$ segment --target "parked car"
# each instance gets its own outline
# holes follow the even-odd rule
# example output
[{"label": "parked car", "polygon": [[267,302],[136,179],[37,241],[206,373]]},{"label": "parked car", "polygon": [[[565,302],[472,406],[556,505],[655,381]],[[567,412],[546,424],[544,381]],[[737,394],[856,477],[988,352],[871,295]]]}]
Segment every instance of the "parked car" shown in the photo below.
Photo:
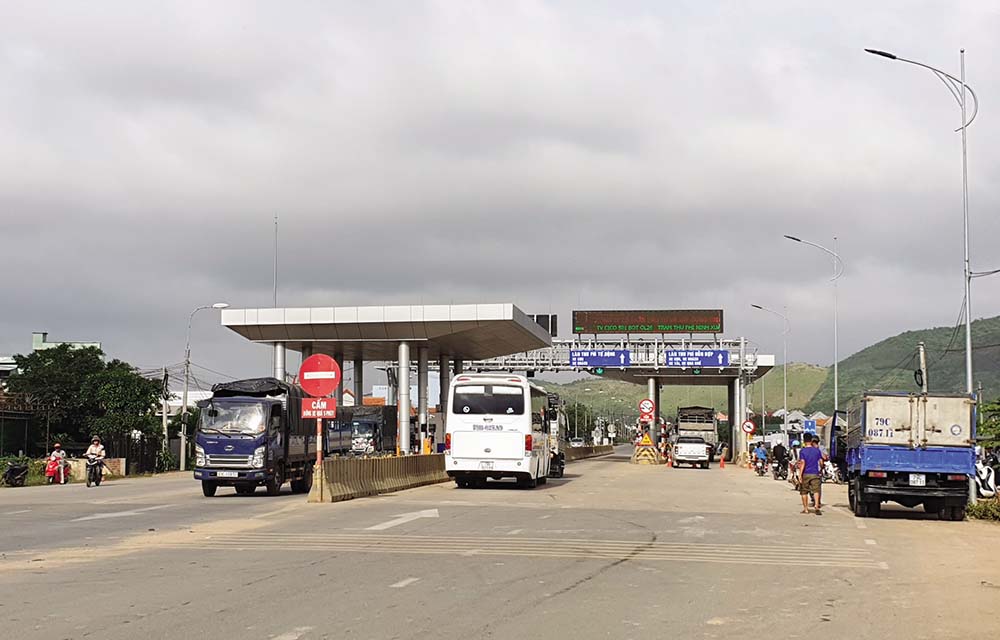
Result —
[{"label": "parked car", "polygon": [[579,437],[575,437],[570,439],[570,447],[581,447],[585,446],[585,440]]}]

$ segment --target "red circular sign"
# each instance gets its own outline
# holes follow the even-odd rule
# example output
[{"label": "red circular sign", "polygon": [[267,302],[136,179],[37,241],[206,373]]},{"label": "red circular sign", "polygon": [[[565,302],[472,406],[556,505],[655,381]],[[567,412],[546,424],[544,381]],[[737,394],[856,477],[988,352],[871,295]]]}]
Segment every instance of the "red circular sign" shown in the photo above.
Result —
[{"label": "red circular sign", "polygon": [[299,371],[299,384],[305,392],[311,396],[318,397],[328,396],[341,384],[341,368],[332,357],[324,354],[315,354],[303,361]]},{"label": "red circular sign", "polygon": [[638,406],[640,413],[645,414],[650,414],[654,413],[655,409],[655,403],[650,399],[647,398],[640,400]]}]

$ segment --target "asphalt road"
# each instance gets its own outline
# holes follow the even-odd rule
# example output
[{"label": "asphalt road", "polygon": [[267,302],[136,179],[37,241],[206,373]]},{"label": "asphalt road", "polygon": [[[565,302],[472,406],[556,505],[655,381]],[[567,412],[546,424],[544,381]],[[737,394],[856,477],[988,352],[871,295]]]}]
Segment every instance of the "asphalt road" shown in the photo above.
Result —
[{"label": "asphalt road", "polygon": [[81,485],[0,490],[0,618],[5,637],[114,639],[200,637],[293,640],[317,638],[714,638],[764,634],[790,638],[978,638],[995,634],[994,611],[1000,604],[999,526],[975,522],[941,522],[922,513],[890,508],[884,518],[857,520],[847,512],[843,487],[826,487],[829,509],[821,516],[799,514],[798,499],[787,483],[757,477],[745,469],[674,469],[628,465],[625,449],[616,455],[570,464],[566,478],[529,491],[501,483],[486,489],[457,489],[450,483],[337,504],[309,505],[298,495],[238,497],[226,490],[209,500],[187,475],[116,481],[89,490]]}]

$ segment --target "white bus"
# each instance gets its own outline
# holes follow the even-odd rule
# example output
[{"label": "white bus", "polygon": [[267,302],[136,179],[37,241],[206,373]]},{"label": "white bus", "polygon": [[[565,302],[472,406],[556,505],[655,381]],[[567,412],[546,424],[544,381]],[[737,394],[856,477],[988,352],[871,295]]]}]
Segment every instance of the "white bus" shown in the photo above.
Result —
[{"label": "white bus", "polygon": [[546,482],[550,464],[548,437],[545,429],[547,401],[546,391],[522,376],[502,374],[460,374],[450,383],[445,438],[446,471],[461,488],[484,487],[488,479],[515,478],[519,486],[531,488]]}]

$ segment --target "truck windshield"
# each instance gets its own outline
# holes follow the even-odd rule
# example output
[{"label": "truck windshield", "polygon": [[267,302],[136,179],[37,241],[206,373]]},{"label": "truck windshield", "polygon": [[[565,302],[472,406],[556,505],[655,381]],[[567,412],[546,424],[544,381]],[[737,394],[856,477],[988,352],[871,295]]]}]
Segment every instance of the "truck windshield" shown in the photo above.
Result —
[{"label": "truck windshield", "polygon": [[373,436],[374,432],[374,424],[367,422],[353,422],[352,426],[353,430],[353,437],[362,437],[369,438]]},{"label": "truck windshield", "polygon": [[199,429],[204,432],[215,432],[227,434],[257,435],[263,432],[265,428],[264,411],[261,403],[221,403],[217,401],[202,410],[199,425]]},{"label": "truck windshield", "polygon": [[456,413],[475,415],[523,415],[525,410],[524,391],[522,387],[507,385],[460,385],[455,387],[452,411]]}]

